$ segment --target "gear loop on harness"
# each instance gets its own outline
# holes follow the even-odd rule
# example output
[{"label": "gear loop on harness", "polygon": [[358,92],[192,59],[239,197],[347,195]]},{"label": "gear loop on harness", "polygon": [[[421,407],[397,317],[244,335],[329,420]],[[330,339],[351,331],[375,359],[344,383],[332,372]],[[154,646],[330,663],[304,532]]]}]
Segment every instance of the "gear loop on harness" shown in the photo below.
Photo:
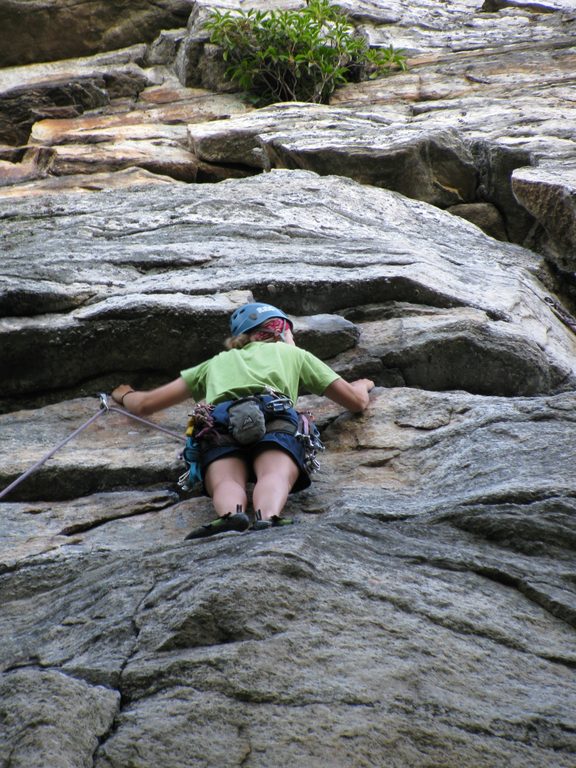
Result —
[{"label": "gear loop on harness", "polygon": [[320,469],[320,464],[317,458],[318,452],[325,451],[325,446],[320,437],[320,433],[314,422],[314,417],[311,411],[307,411],[298,413],[298,430],[294,436],[303,442],[305,453],[305,465],[308,472],[312,475]]},{"label": "gear loop on harness", "polygon": [[276,414],[287,412],[294,407],[291,399],[286,395],[280,392],[278,392],[272,389],[267,389],[265,394],[270,396],[271,400],[264,401],[263,406],[265,411]]},{"label": "gear loop on harness", "polygon": [[178,486],[184,491],[189,491],[198,483],[202,482],[202,473],[200,461],[200,449],[199,440],[212,434],[216,434],[215,422],[213,417],[214,405],[206,403],[197,403],[190,414],[186,430],[186,445],[180,456],[184,461],[186,468],[185,472],[178,478]]}]

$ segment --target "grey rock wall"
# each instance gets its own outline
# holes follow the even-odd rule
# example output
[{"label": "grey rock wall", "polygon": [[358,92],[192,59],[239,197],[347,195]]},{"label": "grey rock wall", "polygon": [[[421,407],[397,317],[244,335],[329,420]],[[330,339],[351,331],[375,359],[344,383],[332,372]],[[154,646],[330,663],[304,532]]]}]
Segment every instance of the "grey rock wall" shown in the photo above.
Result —
[{"label": "grey rock wall", "polygon": [[[391,44],[408,54],[409,71],[336,90],[329,110],[277,110],[240,122],[223,120],[200,128],[195,124],[254,111],[223,77],[224,67],[203,26],[212,5],[202,1],[145,10],[135,6],[112,25],[107,14],[120,9],[102,8],[98,24],[118,37],[94,34],[93,47],[84,48],[74,23],[65,26],[78,54],[94,53],[86,58],[0,70],[0,138],[8,145],[0,153],[0,196],[66,188],[96,189],[136,182],[156,183],[164,177],[190,182],[251,175],[269,167],[305,168],[324,174],[339,173],[369,184],[389,188],[462,214],[493,236],[538,249],[571,285],[573,237],[558,232],[541,204],[516,196],[511,179],[514,170],[546,163],[561,187],[569,186],[575,139],[572,91],[574,84],[574,17],[566,6],[503,3],[481,6],[473,0],[458,0],[447,5],[358,3],[343,6],[360,33],[374,46]],[[52,3],[49,13],[69,12],[65,3]],[[143,13],[157,14],[152,27],[142,21]],[[545,200],[551,198],[548,184],[537,184]],[[24,9],[10,11],[22,25]],[[300,3],[281,2],[273,7],[294,8]],[[233,0],[224,4],[230,11],[241,6]],[[147,173],[126,174],[135,167]],[[568,216],[573,216],[573,205],[568,201]],[[41,47],[26,46],[40,55]]]},{"label": "grey rock wall", "polygon": [[43,2],[24,0],[4,0],[0,9],[0,66],[10,66],[66,59],[120,48],[135,43],[152,41],[161,30],[186,25],[192,4],[191,0],[162,0],[152,3],[131,0],[130,4],[112,2],[105,0],[98,2],[83,0],[50,0]]},{"label": "grey rock wall", "polygon": [[[71,12],[67,4],[4,3],[4,14],[37,11],[27,37],[1,46],[6,64],[40,63],[0,69],[0,743],[0,768],[264,768],[302,765],[308,768],[572,768],[576,761],[575,713],[576,322],[573,317],[574,13],[566,2],[459,1],[444,4],[357,2],[345,6],[373,45],[393,43],[411,56],[408,72],[338,90],[329,106],[283,104],[256,111],[226,85],[200,25],[210,3],[169,4],[152,8],[104,8],[89,41],[82,3],[56,46],[49,22]],[[298,524],[278,530],[185,542],[186,533],[213,516],[206,496],[177,488],[188,403],[138,422],[97,397],[123,380],[139,387],[155,386],[220,349],[231,310],[254,297],[281,305],[294,319],[296,340],[347,378],[370,376],[376,383],[368,410],[358,417],[303,391],[298,406],[313,410],[327,448],[312,488],[290,498],[286,510]],[[23,475],[60,444],[61,449],[29,475]]]},{"label": "grey rock wall", "polygon": [[[28,685],[24,714],[33,754],[55,764],[79,765],[84,745],[78,738],[69,762],[55,759],[67,747],[70,722],[57,720],[58,690],[67,691],[71,705],[81,682],[94,702],[89,714],[75,710],[84,740],[99,734],[93,765],[262,765],[414,765],[572,765],[575,747],[572,727],[574,643],[573,558],[573,393],[550,398],[500,399],[453,393],[435,394],[403,388],[378,391],[366,416],[338,419],[324,432],[330,450],[316,486],[290,505],[300,524],[270,536],[249,534],[201,543],[182,543],[182,534],[208,514],[203,501],[137,497],[132,490],[50,505],[25,502],[5,504],[8,514],[21,520],[21,543],[28,539],[28,552],[3,575],[3,615],[7,625],[2,654],[6,685],[3,703],[12,718],[23,710],[22,687]],[[52,539],[33,555],[29,548],[34,528],[52,529]],[[6,737],[13,755],[26,754],[12,727]],[[45,731],[33,719],[48,696]]]},{"label": "grey rock wall", "polygon": [[[24,763],[32,753],[49,764],[107,766],[272,765],[443,765],[572,765],[575,751],[571,715],[574,703],[574,335],[553,313],[533,272],[536,256],[518,246],[499,244],[472,225],[426,204],[344,179],[297,171],[278,171],[208,187],[177,185],[152,198],[149,190],[19,201],[4,212],[5,241],[17,244],[25,230],[29,261],[13,253],[8,301],[42,311],[1,321],[5,406],[0,476],[4,488],[88,419],[97,420],[3,499],[2,597],[5,741],[7,755]],[[366,415],[351,418],[319,398],[303,397],[300,406],[313,408],[327,444],[321,472],[310,490],[290,499],[287,511],[299,520],[293,528],[197,543],[183,541],[189,529],[211,518],[208,499],[176,490],[187,404],[152,419],[175,436],[126,418],[119,410],[99,414],[97,397],[77,397],[127,378],[136,384],[166,377],[218,348],[230,310],[252,296],[251,290],[296,314],[296,338],[347,376],[372,375],[378,384]],[[90,710],[59,726],[59,696],[93,698]],[[50,300],[51,286],[66,286],[67,306]],[[36,298],[34,275],[42,275],[42,290]],[[27,723],[23,742],[15,721]],[[82,722],[82,739],[69,735]]]},{"label": "grey rock wall", "polygon": [[[387,304],[386,312],[363,352],[378,363],[377,382],[395,371],[407,385],[439,389],[464,389],[485,394],[540,394],[574,386],[573,335],[554,315],[545,301],[547,293],[531,273],[538,260],[519,246],[499,243],[465,222],[428,205],[337,177],[322,178],[308,172],[277,171],[252,178],[208,186],[173,186],[152,200],[148,192],[111,193],[97,200],[83,196],[11,204],[4,214],[7,276],[2,281],[1,305],[8,318],[0,322],[2,368],[8,373],[2,392],[9,399],[75,387],[81,395],[118,372],[176,375],[184,364],[193,364],[220,349],[230,311],[251,293],[278,303],[297,316],[345,310],[367,304]],[[36,365],[29,365],[30,343],[35,347]],[[333,358],[340,349],[333,347],[322,354]]]}]

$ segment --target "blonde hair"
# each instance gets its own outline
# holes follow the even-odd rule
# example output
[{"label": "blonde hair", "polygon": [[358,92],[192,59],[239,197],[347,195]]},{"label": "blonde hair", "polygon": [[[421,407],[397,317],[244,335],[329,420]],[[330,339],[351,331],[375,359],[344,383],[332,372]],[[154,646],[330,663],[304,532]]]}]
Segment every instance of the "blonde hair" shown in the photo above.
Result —
[{"label": "blonde hair", "polygon": [[[224,345],[227,350],[234,349],[241,349],[253,340],[252,335],[259,329],[252,329],[251,333],[242,333],[237,336],[228,337],[225,342]],[[273,334],[270,334],[270,338],[266,339],[261,339],[262,343],[276,342],[276,339]]]},{"label": "blonde hair", "polygon": [[237,336],[234,336],[227,338],[224,344],[225,348],[229,350],[232,349],[241,349],[248,344],[251,340],[250,335],[246,333],[242,333]]}]

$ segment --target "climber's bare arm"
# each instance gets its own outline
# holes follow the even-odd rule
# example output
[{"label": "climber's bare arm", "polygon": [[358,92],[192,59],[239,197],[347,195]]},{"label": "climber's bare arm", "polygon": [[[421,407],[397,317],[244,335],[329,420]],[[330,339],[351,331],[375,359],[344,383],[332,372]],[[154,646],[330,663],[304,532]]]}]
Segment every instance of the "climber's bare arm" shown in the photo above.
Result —
[{"label": "climber's bare arm", "polygon": [[355,413],[363,411],[366,409],[370,401],[369,394],[370,390],[374,388],[374,382],[368,379],[361,379],[348,383],[344,379],[339,378],[327,387],[323,394],[330,399],[340,405]]},{"label": "climber's bare arm", "polygon": [[133,414],[145,416],[178,404],[190,398],[190,392],[183,378],[180,378],[150,391],[135,391],[129,384],[124,384],[115,388],[111,394],[112,398]]}]

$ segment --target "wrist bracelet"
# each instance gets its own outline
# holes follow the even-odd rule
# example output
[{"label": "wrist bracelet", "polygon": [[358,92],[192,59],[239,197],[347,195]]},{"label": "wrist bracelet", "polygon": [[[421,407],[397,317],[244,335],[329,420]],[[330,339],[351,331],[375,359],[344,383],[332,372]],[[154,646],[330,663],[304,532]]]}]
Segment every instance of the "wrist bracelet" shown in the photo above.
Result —
[{"label": "wrist bracelet", "polygon": [[124,406],[124,400],[127,395],[135,392],[135,390],[134,389],[130,389],[120,398],[119,402],[121,406]]}]

